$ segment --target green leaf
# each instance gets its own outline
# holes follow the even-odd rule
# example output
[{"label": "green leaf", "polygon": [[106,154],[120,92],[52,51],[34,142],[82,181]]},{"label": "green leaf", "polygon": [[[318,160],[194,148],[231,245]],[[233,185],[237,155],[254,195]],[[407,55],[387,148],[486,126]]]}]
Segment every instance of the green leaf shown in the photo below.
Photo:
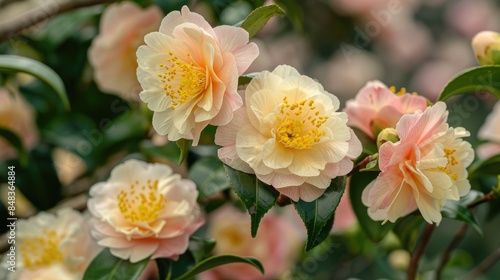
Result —
[{"label": "green leaf", "polygon": [[449,218],[455,220],[464,222],[470,225],[481,235],[483,234],[480,226],[477,220],[471,211],[468,207],[463,205],[461,201],[453,201],[447,200],[445,204],[441,210],[442,217]]},{"label": "green leaf", "polygon": [[500,154],[492,157],[484,161],[478,162],[469,168],[468,175],[469,173],[469,179],[474,178],[476,178],[486,176],[495,176],[500,175]]},{"label": "green leaf", "polygon": [[189,179],[196,183],[197,186],[200,193],[199,198],[200,200],[224,190],[225,190],[231,187],[231,185],[224,169],[223,163],[219,159],[215,157],[206,157],[199,160],[194,163],[191,168],[189,175]]},{"label": "green leaf", "polygon": [[180,150],[180,156],[178,161],[178,165],[181,165],[187,157],[189,152],[189,149],[191,145],[192,141],[191,140],[183,139],[179,139],[181,140],[177,140],[176,143]]},{"label": "green leaf", "polygon": [[286,12],[287,16],[290,20],[295,30],[300,31],[304,30],[303,29],[303,11],[298,1],[282,0],[275,0],[274,2],[282,7]]},{"label": "green leaf", "polygon": [[242,28],[249,32],[249,38],[252,38],[254,36],[262,29],[269,19],[275,16],[280,16],[286,14],[278,5],[272,4],[273,5],[263,6],[258,8],[252,11],[245,19],[241,25]]},{"label": "green leaf", "polygon": [[260,74],[260,72],[253,72],[255,73],[250,73],[240,76],[238,80],[238,85],[245,85],[250,83],[252,79],[256,77],[256,76]]},{"label": "green leaf", "polygon": [[422,224],[424,224],[424,220],[421,215],[409,215],[402,218],[397,221],[393,229],[394,232],[399,239],[404,249],[410,252],[415,248],[416,241],[417,241]]},{"label": "green leaf", "polygon": [[158,277],[159,279],[163,279],[170,280],[171,278],[172,267],[172,263],[171,260],[164,258],[156,258],[155,260],[158,270]]},{"label": "green leaf", "polygon": [[204,238],[200,238],[195,236],[191,236],[190,239],[189,245],[189,249],[193,255],[197,263],[202,261],[214,248],[216,244],[216,241],[212,239]]},{"label": "green leaf", "polygon": [[71,109],[69,103],[64,85],[61,79],[56,72],[55,72],[50,68],[42,63],[32,59],[24,57],[13,55],[0,55],[0,72],[10,71],[17,72],[22,72],[33,75],[45,83],[53,89],[58,95],[63,107],[67,110]]},{"label": "green leaf", "polygon": [[279,194],[274,188],[258,180],[254,174],[249,174],[238,171],[226,165],[224,165],[226,172],[233,187],[236,193],[247,209],[251,217],[251,233],[252,237],[256,236],[259,224],[263,217],[275,204]]},{"label": "green leaf", "polygon": [[121,280],[126,279],[131,280],[138,279],[148,264],[149,262],[149,257],[136,263],[131,263],[130,261],[117,258],[111,254],[108,248],[105,248],[99,255],[94,258],[86,270],[84,275],[83,280]]},{"label": "green leaf", "polygon": [[441,93],[437,101],[443,101],[453,96],[466,93],[482,91],[488,92],[500,98],[500,65],[493,65],[491,66],[482,66],[465,70],[454,77],[450,80]]},{"label": "green leaf", "polygon": [[160,158],[174,162],[178,162],[180,155],[180,151],[175,142],[170,141],[166,144],[162,146],[157,146],[153,144],[150,140],[144,140],[140,145],[140,150],[146,157],[151,158]]},{"label": "green leaf", "polygon": [[314,201],[310,202],[306,202],[302,200],[294,203],[296,209],[307,229],[307,236],[306,251],[310,250],[322,242],[328,235],[333,224],[334,214],[337,207],[344,192],[346,183],[346,177],[344,176],[333,179],[330,185],[323,195]]},{"label": "green leaf", "polygon": [[380,171],[378,164],[378,160],[376,159],[371,161],[366,165],[367,166],[359,171]]},{"label": "green leaf", "polygon": [[175,279],[178,280],[185,280],[193,278],[196,275],[200,273],[213,268],[219,266],[226,264],[235,263],[246,263],[253,266],[257,269],[264,275],[264,269],[261,263],[257,259],[250,257],[243,257],[232,255],[217,255],[219,256],[214,256],[206,259],[202,261],[195,266],[189,271]]},{"label": "green leaf", "polygon": [[22,166],[26,166],[26,165],[28,161],[27,152],[22,141],[17,134],[6,128],[2,127],[0,127],[0,137],[2,137],[14,147],[17,151],[18,158],[20,163]]},{"label": "green leaf", "polygon": [[375,242],[380,242],[392,228],[395,225],[392,223],[387,223],[383,225],[381,221],[375,221],[370,218],[368,214],[368,210],[366,206],[362,203],[361,196],[363,191],[366,186],[378,176],[378,173],[373,172],[355,173],[350,179],[349,190],[349,194],[352,207],[362,229],[369,239]]}]

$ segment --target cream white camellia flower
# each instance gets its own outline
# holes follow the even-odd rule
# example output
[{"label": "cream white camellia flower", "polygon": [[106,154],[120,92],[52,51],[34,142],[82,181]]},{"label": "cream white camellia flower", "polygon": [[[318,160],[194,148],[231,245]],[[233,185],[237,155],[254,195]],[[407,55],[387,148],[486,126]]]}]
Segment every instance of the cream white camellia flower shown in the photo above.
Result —
[{"label": "cream white camellia flower", "polygon": [[347,124],[347,113],[337,112],[339,105],[338,98],[326,92],[320,84],[308,77],[299,74],[293,67],[283,65],[278,67],[272,72],[264,71],[252,80],[244,92],[245,105],[235,112],[234,118],[228,125],[219,127],[216,132],[215,143],[223,147],[217,152],[220,159],[233,168],[249,173],[255,173],[258,179],[273,186],[281,193],[296,201],[300,198],[305,201],[313,201],[323,194],[333,178],[347,174],[353,167],[352,159],[360,155],[362,150],[361,143]]},{"label": "cream white camellia flower", "polygon": [[93,217],[92,232],[93,237],[97,239],[99,245],[110,248],[110,252],[117,257],[135,262],[151,257],[152,259],[164,257],[176,260],[180,254],[184,253],[188,246],[189,236],[203,224],[204,220],[196,201],[198,194],[195,185],[192,181],[181,179],[180,175],[174,174],[169,166],[162,164],[149,164],[136,160],[129,160],[114,168],[109,179],[93,186],[90,191],[91,197],[88,201],[88,208]]},{"label": "cream white camellia flower", "polygon": [[[26,220],[18,220],[17,224],[15,244],[16,250],[16,272],[14,273],[7,271],[4,279],[23,279],[27,280],[36,279],[82,279],[85,270],[90,262],[99,251],[100,248],[94,242],[91,237],[87,219],[80,213],[70,208],[65,208],[58,211],[56,215],[44,212],[42,212]],[[5,265],[10,257],[6,255],[2,264],[6,270]]]},{"label": "cream white camellia flower", "polygon": [[234,111],[241,107],[243,101],[237,92],[238,78],[249,66],[258,55],[259,51],[255,43],[248,43],[249,37],[248,32],[241,28],[230,26],[220,26],[213,28],[208,23],[201,15],[191,12],[185,5],[181,12],[175,11],[168,14],[162,21],[159,32],[153,32],[145,36],[145,46],[140,46],[137,52],[138,64],[137,75],[143,90],[139,96],[154,113],[153,118],[153,126],[160,135],[167,135],[169,140],[174,141],[182,138],[193,139],[193,145],[197,145],[201,131],[209,124],[218,126],[227,124],[232,119]]}]

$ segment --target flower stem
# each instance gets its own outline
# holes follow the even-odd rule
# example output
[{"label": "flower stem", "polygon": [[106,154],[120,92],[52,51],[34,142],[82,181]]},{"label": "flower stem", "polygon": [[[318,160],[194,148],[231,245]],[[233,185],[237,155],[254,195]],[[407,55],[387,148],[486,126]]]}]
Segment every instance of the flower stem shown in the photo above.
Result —
[{"label": "flower stem", "polygon": [[433,232],[436,227],[435,224],[428,224],[425,228],[420,239],[420,241],[417,246],[411,257],[409,266],[407,274],[407,279],[410,280],[415,280],[417,274],[419,261],[428,243]]}]

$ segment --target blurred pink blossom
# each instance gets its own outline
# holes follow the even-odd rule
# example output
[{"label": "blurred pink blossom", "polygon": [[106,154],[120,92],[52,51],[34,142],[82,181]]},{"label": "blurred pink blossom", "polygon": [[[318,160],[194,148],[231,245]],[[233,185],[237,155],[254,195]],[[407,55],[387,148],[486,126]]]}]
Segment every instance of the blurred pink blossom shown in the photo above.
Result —
[{"label": "blurred pink blossom", "polygon": [[127,100],[138,100],[138,95],[141,90],[136,74],[137,65],[136,58],[136,52],[138,47],[144,43],[144,35],[158,29],[163,16],[161,10],[155,6],[151,6],[144,10],[131,2],[123,2],[118,4],[112,4],[106,9],[101,18],[99,35],[93,41],[89,51],[89,61],[94,69],[94,77],[97,84],[101,90],[107,93],[115,94]]},{"label": "blurred pink blossom", "polygon": [[472,38],[477,33],[484,30],[496,30],[500,24],[498,16],[499,9],[492,1],[480,0],[476,0],[472,1],[468,0],[460,0],[458,1],[452,1],[446,17],[448,24],[462,34],[468,38]]},{"label": "blurred pink blossom", "polygon": [[[272,211],[266,214],[261,221],[256,238],[252,238],[250,234],[250,218],[248,214],[237,209],[231,206],[226,206],[213,213],[208,223],[209,227],[208,230],[209,236],[217,240],[217,244],[214,250],[214,255],[225,254],[233,254],[243,256],[252,256],[258,259],[263,265],[266,272],[264,276],[255,268],[247,264],[234,264],[224,265],[203,273],[200,278],[202,280],[216,280],[227,279],[250,280],[260,280],[271,279],[282,276],[290,269],[297,257],[304,239],[304,229],[302,224],[298,225],[297,221],[290,221],[290,217],[285,217],[292,215],[298,216],[297,214],[285,213],[285,216],[279,215]],[[290,210],[295,212],[291,207],[283,209],[287,212]]]},{"label": "blurred pink blossom", "polygon": [[[38,141],[38,133],[34,118],[34,110],[20,95],[11,93],[5,89],[0,88],[0,127],[10,130],[19,136],[25,147],[29,150],[35,147]],[[2,137],[0,137],[0,161],[12,158],[16,156],[16,151],[14,147]]]},{"label": "blurred pink blossom", "polygon": [[480,129],[478,133],[478,137],[483,140],[487,140],[489,142],[480,145],[477,150],[479,158],[486,159],[497,154],[500,154],[500,101],[497,101],[493,109],[493,110],[487,118],[485,123]]}]

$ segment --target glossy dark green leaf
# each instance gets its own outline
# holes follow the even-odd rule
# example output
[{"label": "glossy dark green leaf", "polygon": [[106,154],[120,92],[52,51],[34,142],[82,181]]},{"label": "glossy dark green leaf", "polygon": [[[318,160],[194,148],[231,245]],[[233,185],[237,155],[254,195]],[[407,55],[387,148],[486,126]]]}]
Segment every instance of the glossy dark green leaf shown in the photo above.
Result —
[{"label": "glossy dark green leaf", "polygon": [[448,200],[445,204],[441,210],[442,217],[449,218],[455,220],[464,222],[468,224],[474,228],[482,236],[482,230],[477,220],[474,215],[468,207],[463,205],[460,201],[452,201]]},{"label": "glossy dark green leaf", "polygon": [[375,221],[370,218],[367,211],[368,211],[367,207],[362,203],[361,196],[364,189],[367,185],[377,177],[378,173],[372,172],[364,172],[362,173],[358,173],[351,176],[349,186],[349,194],[352,207],[362,229],[369,239],[375,242],[380,242],[392,228],[394,224],[389,222],[383,225],[381,221]]},{"label": "glossy dark green leaf", "polygon": [[475,178],[485,176],[495,176],[500,175],[500,154],[492,157],[483,161],[475,163],[474,165],[470,167],[468,172],[469,176],[469,178]]},{"label": "glossy dark green leaf", "polygon": [[243,22],[240,26],[244,29],[249,32],[249,37],[251,38],[257,34],[264,26],[268,21],[271,18],[275,16],[280,16],[286,13],[277,5],[273,4],[271,5],[263,6],[256,9],[251,12]]},{"label": "glossy dark green leaf", "polygon": [[187,250],[185,253],[179,256],[178,260],[174,261],[172,261],[171,273],[170,274],[170,279],[174,280],[179,278],[182,275],[186,273],[192,269],[195,265],[196,261],[191,251]]},{"label": "glossy dark green leaf", "polygon": [[179,139],[181,140],[177,140],[176,143],[180,150],[180,156],[178,161],[178,165],[181,165],[187,157],[189,152],[189,149],[191,145],[192,141],[191,140],[183,139]]},{"label": "glossy dark green leaf", "polygon": [[346,180],[345,176],[334,178],[330,185],[323,195],[316,200],[311,202],[307,202],[300,200],[294,204],[297,211],[304,223],[307,230],[307,236],[306,251],[310,250],[325,240],[329,233],[333,224],[333,222],[335,211],[345,190]]},{"label": "glossy dark green leaf", "polygon": [[206,157],[199,160],[194,163],[190,169],[189,177],[192,181],[196,183],[199,191],[199,199],[203,199],[207,197],[215,194],[219,192],[227,189],[231,187],[229,180],[226,173],[222,162],[218,158],[214,157]]},{"label": "glossy dark green leaf", "polygon": [[156,259],[155,260],[155,264],[156,263],[158,271],[158,275],[159,279],[163,279],[167,280],[171,279],[172,262],[170,259],[162,258],[158,258]]},{"label": "glossy dark green leaf", "polygon": [[405,217],[399,219],[395,224],[393,230],[396,235],[399,239],[403,248],[411,252],[415,247],[415,245],[418,239],[420,230],[425,221],[420,214],[416,215],[409,215]]},{"label": "glossy dark green leaf", "polygon": [[51,87],[58,95],[63,107],[67,110],[70,108],[69,103],[64,85],[59,75],[50,68],[44,64],[35,60],[29,58],[13,55],[0,55],[0,72],[6,72],[4,71],[15,72],[21,72],[29,74],[39,79]]},{"label": "glossy dark green leaf", "polygon": [[121,280],[125,279],[130,280],[138,279],[148,264],[149,262],[149,257],[136,263],[131,263],[130,261],[121,259],[114,256],[110,253],[109,249],[105,248],[99,255],[95,257],[87,268],[84,275],[83,280]]},{"label": "glossy dark green leaf", "polygon": [[197,263],[202,261],[214,248],[216,244],[216,241],[212,239],[196,237],[191,235],[189,245],[189,249],[193,255]]},{"label": "glossy dark green leaf", "polygon": [[24,166],[27,164],[27,152],[22,141],[17,134],[3,127],[0,127],[0,137],[3,138],[14,147],[17,152],[17,155],[20,163]]},{"label": "glossy dark green leaf", "polygon": [[189,271],[178,277],[174,279],[179,280],[187,280],[192,278],[196,275],[210,269],[223,265],[233,263],[245,263],[251,265],[257,269],[264,275],[264,269],[261,263],[257,259],[250,257],[243,257],[232,255],[217,255],[219,256],[214,256],[206,259],[202,261],[195,266]]},{"label": "glossy dark green leaf", "polygon": [[493,65],[491,66],[482,66],[465,70],[454,77],[450,80],[441,93],[438,99],[439,101],[443,101],[453,96],[454,96],[466,93],[481,92],[488,92],[500,98],[500,65]]},{"label": "glossy dark green leaf", "polygon": [[250,73],[240,76],[238,80],[238,85],[245,85],[250,83],[252,79],[256,77],[260,72],[256,72],[254,73]]},{"label": "glossy dark green leaf", "polygon": [[258,180],[254,174],[249,174],[238,171],[226,165],[224,165],[226,172],[233,187],[236,193],[247,209],[251,217],[251,233],[252,237],[256,236],[259,224],[264,215],[274,206],[279,194],[274,188]]}]

